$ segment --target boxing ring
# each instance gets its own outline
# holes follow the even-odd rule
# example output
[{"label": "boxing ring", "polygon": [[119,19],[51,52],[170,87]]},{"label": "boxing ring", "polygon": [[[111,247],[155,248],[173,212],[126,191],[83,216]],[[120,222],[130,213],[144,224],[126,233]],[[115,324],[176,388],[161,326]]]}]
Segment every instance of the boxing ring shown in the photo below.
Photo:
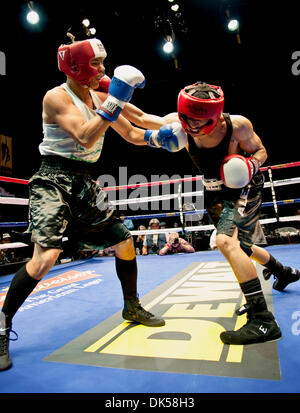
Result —
[{"label": "boxing ring", "polygon": [[[245,322],[245,316],[235,317],[235,310],[241,305],[243,298],[231,269],[219,251],[208,249],[189,254],[157,255],[137,256],[138,270],[138,289],[142,306],[165,318],[166,326],[157,329],[129,323],[123,320],[121,314],[123,303],[121,288],[115,272],[114,257],[96,257],[55,265],[26,300],[14,318],[12,327],[18,334],[18,340],[9,344],[14,367],[0,374],[0,393],[90,393],[107,394],[142,393],[185,394],[194,395],[208,393],[274,393],[300,393],[300,379],[299,343],[300,335],[300,283],[290,284],[283,293],[272,289],[273,279],[265,280],[262,274],[262,266],[256,265],[269,308],[273,311],[282,331],[282,340],[248,346],[226,346],[219,339],[219,333],[225,329],[237,328]],[[206,215],[205,209],[184,210],[184,199],[203,195],[203,191],[184,193],[182,184],[188,180],[200,183],[202,176],[173,180],[152,182],[122,187],[107,187],[102,189],[108,192],[155,186],[176,185],[176,193],[152,197],[123,199],[114,202],[115,206],[175,198],[178,203],[178,211],[151,214],[123,215],[123,219],[130,219],[136,223],[148,221],[153,218],[178,219],[180,226],[156,230],[130,230],[133,236],[149,234],[177,232],[187,237],[194,233],[213,231],[213,226],[194,222],[188,224],[187,217]],[[270,200],[263,203],[263,210],[270,211],[267,218],[261,218],[262,225],[298,225],[300,215],[282,213],[286,206],[298,206],[300,198],[278,199],[279,188],[291,185],[292,191],[300,181],[298,177],[276,179],[276,170],[288,172],[300,166],[299,162],[261,168],[266,175],[265,190]],[[266,245],[267,249],[285,265],[299,268],[300,243],[291,243],[291,233],[287,230],[283,245]],[[29,199],[0,195],[0,204],[27,207]],[[3,304],[13,273],[0,276],[0,309]],[[15,228],[27,229],[28,221],[16,222],[0,222],[2,233]],[[27,186],[28,180],[0,176],[0,183]],[[0,249],[25,248],[27,244],[23,242],[0,243]]]}]

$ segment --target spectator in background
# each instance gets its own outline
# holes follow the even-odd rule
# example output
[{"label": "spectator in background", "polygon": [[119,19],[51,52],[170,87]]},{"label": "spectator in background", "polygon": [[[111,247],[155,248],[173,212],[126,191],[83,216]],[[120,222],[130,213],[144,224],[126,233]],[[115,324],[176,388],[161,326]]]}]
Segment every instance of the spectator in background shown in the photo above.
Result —
[{"label": "spectator in background", "polygon": [[[136,255],[142,255],[143,245],[146,237],[147,236],[142,234],[137,236],[134,242],[135,243],[135,247]],[[140,225],[138,228],[139,231],[143,231],[147,229],[146,228],[144,225]]]},{"label": "spectator in background", "polygon": [[[153,235],[149,234],[150,235],[146,235],[144,242],[142,251],[142,255],[154,254],[158,254],[161,248],[165,245],[166,241],[166,235],[162,233],[154,233]],[[150,220],[149,225],[149,229],[153,230],[153,231],[161,229],[160,228],[160,223],[158,219],[154,218]]]},{"label": "spectator in background", "polygon": [[190,245],[187,241],[182,238],[180,238],[178,233],[170,233],[168,243],[166,243],[164,247],[159,251],[159,255],[164,255],[178,253],[182,252],[185,253],[191,253],[195,252],[195,250],[192,245]]},{"label": "spectator in background", "polygon": [[[294,226],[298,229],[300,229],[300,219],[299,221],[295,221]],[[300,208],[297,208],[295,212],[296,217],[297,216],[300,216]]]},{"label": "spectator in background", "polygon": [[9,233],[4,233],[2,236],[2,243],[10,243],[11,241],[11,237]]},{"label": "spectator in background", "polygon": [[[14,262],[14,252],[13,250],[8,248],[3,248],[5,249],[1,249],[1,264]],[[4,233],[3,235],[2,233],[1,244],[3,244],[11,243],[11,237],[9,233]]]},{"label": "spectator in background", "polygon": [[8,263],[8,261],[5,253],[1,248],[0,250],[0,265]]},{"label": "spectator in background", "polygon": [[[8,258],[6,253],[7,249],[1,248],[0,251],[0,264],[5,264],[9,262]],[[6,235],[4,233],[1,237],[0,244],[2,244],[6,243],[6,240],[2,238],[4,237],[2,236]]]},{"label": "spectator in background", "polygon": [[105,256],[109,256],[110,257],[115,256],[115,252],[113,248],[109,247],[105,249],[104,250],[104,254]]},{"label": "spectator in background", "polygon": [[[162,221],[161,223],[160,221],[160,229],[166,229],[167,227],[166,228],[166,223]],[[166,242],[168,242],[168,240],[170,233],[165,233],[166,238]]]}]

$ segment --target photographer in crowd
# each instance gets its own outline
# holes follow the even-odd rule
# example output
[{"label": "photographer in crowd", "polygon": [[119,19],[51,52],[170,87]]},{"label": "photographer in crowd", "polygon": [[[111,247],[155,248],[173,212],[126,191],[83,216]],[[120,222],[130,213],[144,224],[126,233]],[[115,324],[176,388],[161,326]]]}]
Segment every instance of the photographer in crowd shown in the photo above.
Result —
[{"label": "photographer in crowd", "polygon": [[168,243],[166,243],[164,247],[159,251],[159,255],[164,255],[177,253],[184,252],[191,253],[195,252],[195,250],[192,245],[190,245],[187,241],[182,238],[180,238],[178,233],[176,231],[175,233],[171,233],[169,236]]}]

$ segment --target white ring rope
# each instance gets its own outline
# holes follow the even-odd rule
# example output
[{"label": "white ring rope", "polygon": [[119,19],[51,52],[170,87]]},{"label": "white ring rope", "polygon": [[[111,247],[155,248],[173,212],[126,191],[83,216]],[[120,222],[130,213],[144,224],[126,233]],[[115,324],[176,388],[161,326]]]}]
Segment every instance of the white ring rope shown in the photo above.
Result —
[{"label": "white ring rope", "polygon": [[[215,229],[214,225],[210,224],[209,225],[187,226],[183,227],[161,229],[141,230],[136,230],[130,231],[131,235],[135,236],[136,235],[146,235],[150,234],[151,235],[156,234],[176,232],[185,232],[204,231],[213,230]],[[0,249],[18,248],[27,246],[29,245],[24,243],[18,242],[10,243],[0,244]],[[287,216],[279,218],[279,222],[300,221],[300,216]],[[262,224],[266,224],[278,222],[276,218],[266,218],[268,219],[263,219],[259,221]],[[63,241],[67,241],[69,238],[63,238]]]},{"label": "white ring rope", "polygon": [[[132,198],[115,201],[109,201],[110,204],[115,206],[120,205],[142,203],[151,202],[174,199],[178,199],[180,216],[180,220],[183,227],[152,230],[136,230],[130,231],[132,235],[143,235],[164,233],[179,232],[205,231],[215,229],[214,225],[210,225],[184,226],[184,222],[183,215],[200,211],[182,211],[182,198],[186,197],[201,196],[203,195],[203,191],[199,191],[183,193],[181,191],[181,183],[186,180],[189,181],[200,180],[203,178],[199,176],[185,179],[171,180],[142,184],[138,184],[131,187],[148,187],[156,185],[161,185],[167,183],[179,183],[178,194],[173,194],[136,198]],[[274,200],[274,187],[300,183],[300,177],[284,179],[273,181],[269,168],[264,168],[264,170],[268,170],[270,181],[264,183],[264,188],[271,188],[272,194],[273,204],[276,204],[275,212],[278,211],[276,197]],[[0,196],[0,204],[13,205],[29,205],[29,199],[23,198]],[[275,218],[269,218],[260,220],[260,224],[266,224],[278,222],[300,221],[300,216],[292,216],[278,217],[278,213],[276,213],[277,217]],[[29,245],[21,242],[0,244],[0,249],[21,248]],[[282,166],[298,166],[298,163],[294,163],[290,165],[283,164]],[[165,213],[166,217],[174,215],[173,213]],[[104,192],[107,189],[111,190],[115,189],[113,188],[103,188]],[[124,187],[115,187],[116,190],[121,189]],[[278,203],[285,203],[288,201],[278,201]],[[67,238],[63,238],[63,242],[67,240]],[[127,190],[130,187],[124,186]],[[269,167],[273,169],[276,167]],[[141,214],[141,220],[143,217]],[[23,181],[19,183],[24,183]]]}]

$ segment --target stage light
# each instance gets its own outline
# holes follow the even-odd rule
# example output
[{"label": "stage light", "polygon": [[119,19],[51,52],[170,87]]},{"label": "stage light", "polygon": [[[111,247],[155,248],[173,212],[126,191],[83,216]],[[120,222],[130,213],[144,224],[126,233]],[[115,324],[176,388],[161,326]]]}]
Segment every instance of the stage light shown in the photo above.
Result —
[{"label": "stage light", "polygon": [[171,6],[171,9],[175,12],[177,12],[179,8],[179,5],[177,4],[175,4]]},{"label": "stage light", "polygon": [[44,28],[47,23],[47,16],[44,11],[40,4],[36,4],[32,1],[28,1],[23,4],[21,9],[21,13],[20,15],[22,24],[26,30],[33,33],[37,33],[42,32]]},{"label": "stage light", "polygon": [[34,10],[33,5],[34,4],[33,1],[29,1],[27,4],[29,11],[26,16],[27,22],[32,25],[36,25],[40,20],[39,14]]},{"label": "stage light", "polygon": [[235,19],[231,19],[228,23],[227,28],[228,26],[228,30],[233,31],[237,31],[239,28],[239,21]]},{"label": "stage light", "polygon": [[28,22],[28,23],[33,24],[33,25],[38,23],[40,19],[39,20],[39,16],[38,13],[32,10],[27,14],[26,18]]},{"label": "stage light", "polygon": [[90,28],[89,31],[91,35],[95,35],[96,31],[96,29],[94,28]]},{"label": "stage light", "polygon": [[89,19],[85,18],[82,22],[83,26],[87,28],[89,27],[90,23]]},{"label": "stage light", "polygon": [[168,40],[168,42],[167,40],[163,46],[163,51],[167,54],[169,54],[173,52],[174,50],[174,46],[172,41]]}]

